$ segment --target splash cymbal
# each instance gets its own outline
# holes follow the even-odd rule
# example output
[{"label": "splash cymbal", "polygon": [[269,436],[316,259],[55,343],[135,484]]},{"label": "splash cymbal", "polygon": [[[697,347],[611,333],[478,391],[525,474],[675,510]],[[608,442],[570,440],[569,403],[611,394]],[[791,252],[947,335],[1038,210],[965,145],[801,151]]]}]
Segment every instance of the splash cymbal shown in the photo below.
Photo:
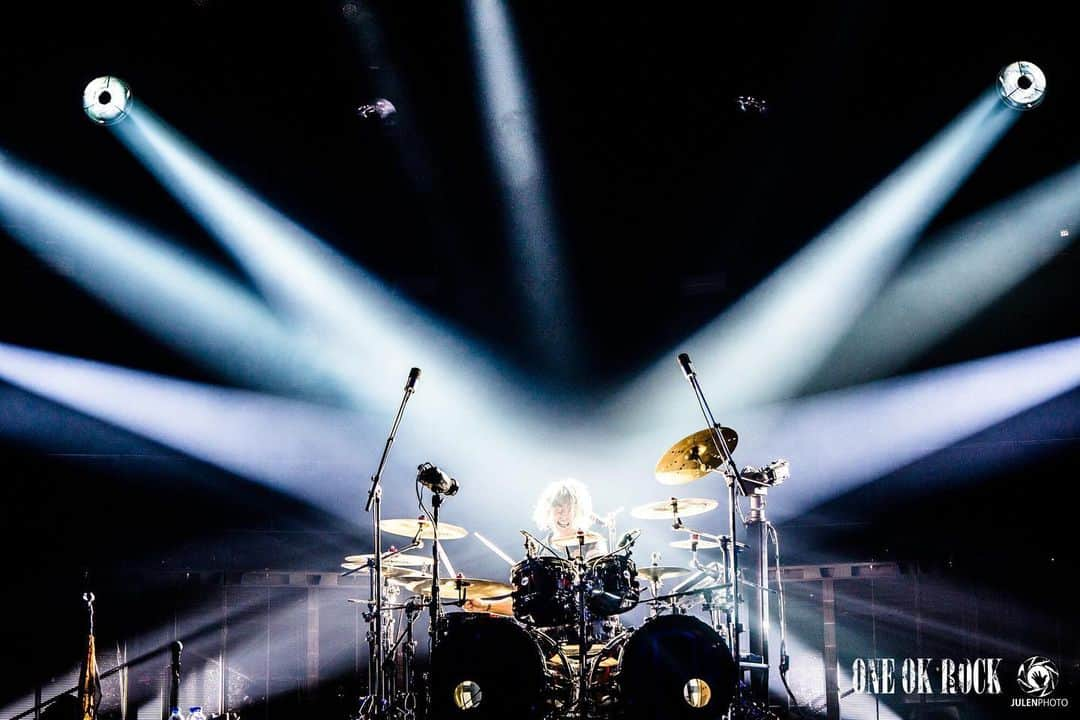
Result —
[{"label": "splash cymbal", "polygon": [[674,497],[659,501],[636,507],[631,510],[631,516],[640,519],[671,519],[676,516],[681,517],[688,517],[698,515],[710,511],[718,506],[718,501],[707,498],[677,498]]},{"label": "splash cymbal", "polygon": [[[728,458],[721,455],[715,445],[711,430],[706,428],[681,439],[666,451],[657,462],[654,472],[657,480],[662,484],[669,485],[687,484],[703,477],[712,472],[720,469]],[[731,428],[719,427],[730,453],[734,450],[738,442],[738,434]]]},{"label": "splash cymbal", "polygon": [[[382,532],[411,538],[418,537],[422,539],[434,539],[434,526],[427,518],[406,518],[402,519],[382,519],[381,528]],[[468,531],[462,527],[441,522],[438,527],[439,541],[458,539],[468,536]]]}]

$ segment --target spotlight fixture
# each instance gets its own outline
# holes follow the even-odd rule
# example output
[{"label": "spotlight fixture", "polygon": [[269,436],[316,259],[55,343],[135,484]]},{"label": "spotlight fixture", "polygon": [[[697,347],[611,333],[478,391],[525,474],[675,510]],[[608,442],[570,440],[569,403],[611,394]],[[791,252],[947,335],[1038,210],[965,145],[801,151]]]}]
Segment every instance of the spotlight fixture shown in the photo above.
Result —
[{"label": "spotlight fixture", "polygon": [[94,79],[85,87],[83,95],[83,108],[87,116],[96,123],[103,125],[111,125],[121,121],[128,115],[132,100],[132,94],[129,85],[121,79],[111,76],[103,76]]},{"label": "spotlight fixture", "polygon": [[1012,108],[1023,111],[1032,109],[1040,104],[1045,97],[1046,87],[1046,78],[1042,70],[1032,62],[1018,61],[1005,66],[998,75],[998,91],[1006,105]]}]

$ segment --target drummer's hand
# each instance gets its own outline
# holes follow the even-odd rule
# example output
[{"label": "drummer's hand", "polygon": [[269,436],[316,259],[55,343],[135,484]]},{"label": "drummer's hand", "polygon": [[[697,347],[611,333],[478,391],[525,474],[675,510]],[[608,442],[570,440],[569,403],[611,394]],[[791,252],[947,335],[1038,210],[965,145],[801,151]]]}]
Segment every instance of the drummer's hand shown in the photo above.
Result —
[{"label": "drummer's hand", "polygon": [[466,599],[461,607],[467,612],[491,612],[492,603],[489,601],[481,599],[477,600],[471,599]]}]

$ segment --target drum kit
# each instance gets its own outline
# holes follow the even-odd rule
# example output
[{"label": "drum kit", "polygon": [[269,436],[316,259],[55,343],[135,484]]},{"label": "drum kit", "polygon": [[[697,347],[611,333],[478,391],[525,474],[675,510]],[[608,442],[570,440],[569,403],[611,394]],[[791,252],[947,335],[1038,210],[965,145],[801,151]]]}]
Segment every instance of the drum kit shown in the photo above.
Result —
[{"label": "drum kit", "polygon": [[[657,719],[773,717],[767,709],[767,629],[769,598],[767,546],[762,546],[756,583],[745,579],[739,565],[749,546],[734,539],[737,493],[750,499],[751,513],[743,520],[759,524],[763,541],[776,535],[764,517],[764,494],[787,478],[787,463],[779,460],[764,468],[735,469],[731,453],[739,441],[736,432],[713,422],[705,402],[701,404],[710,425],[670,446],[657,463],[654,475],[660,484],[680,486],[720,472],[729,487],[729,533],[720,535],[688,527],[685,520],[718,510],[720,501],[705,497],[672,497],[632,508],[630,515],[637,520],[667,520],[678,537],[669,546],[690,552],[686,565],[662,565],[656,552],[648,565],[637,565],[632,553],[642,531],[635,529],[616,539],[615,511],[600,519],[608,535],[584,530],[545,543],[525,531],[525,559],[515,562],[480,534],[474,534],[511,565],[509,582],[462,576],[453,569],[441,543],[469,536],[469,530],[437,520],[442,496],[457,492],[456,480],[433,478],[430,465],[421,465],[419,483],[431,490],[433,511],[414,519],[380,519],[378,477],[393,439],[393,431],[373,483],[377,548],[383,532],[412,540],[406,545],[380,554],[348,555],[342,565],[345,575],[366,572],[370,580],[370,597],[351,601],[365,605],[370,653],[368,694],[361,702],[358,719],[522,718],[539,720],[600,718]],[[741,587],[752,588],[761,603],[754,653],[741,652],[739,609],[746,599]],[[425,608],[431,616],[428,672],[418,672],[412,626]],[[642,604],[649,610],[638,628],[623,624],[622,616]],[[718,550],[718,560],[702,562],[698,551]],[[744,681],[748,671],[759,680],[754,694]],[[412,552],[432,540],[430,557]],[[691,366],[687,377],[701,395]],[[440,560],[451,576],[439,578]],[[781,646],[781,667],[786,673],[786,654]],[[398,421],[411,391],[407,385]]]}]

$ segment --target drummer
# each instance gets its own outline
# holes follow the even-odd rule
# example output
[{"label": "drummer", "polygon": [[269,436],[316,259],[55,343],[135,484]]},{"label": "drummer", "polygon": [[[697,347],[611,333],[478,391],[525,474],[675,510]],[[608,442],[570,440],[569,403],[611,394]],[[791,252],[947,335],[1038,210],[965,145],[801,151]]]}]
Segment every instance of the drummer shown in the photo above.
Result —
[{"label": "drummer", "polygon": [[[559,542],[575,539],[579,530],[588,532],[595,518],[591,495],[586,485],[578,480],[569,478],[549,483],[538,497],[533,513],[533,520],[541,531],[548,531],[543,542],[550,547]],[[505,615],[512,615],[512,597],[499,600],[466,600],[462,609],[474,612],[488,612]],[[583,547],[586,559],[607,553],[607,542],[601,538],[593,542],[586,542]],[[567,546],[573,558],[579,556],[579,548],[576,542]]]}]

